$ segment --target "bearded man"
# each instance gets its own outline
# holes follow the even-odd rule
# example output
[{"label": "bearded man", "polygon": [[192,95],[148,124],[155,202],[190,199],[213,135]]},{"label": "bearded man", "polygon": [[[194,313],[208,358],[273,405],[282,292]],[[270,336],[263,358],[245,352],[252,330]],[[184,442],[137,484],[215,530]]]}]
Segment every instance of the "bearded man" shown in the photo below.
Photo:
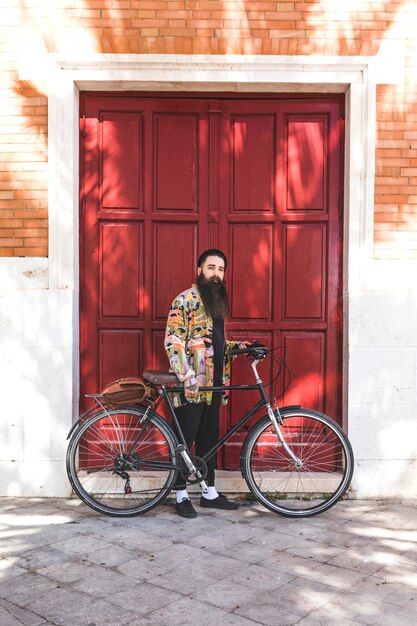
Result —
[{"label": "bearded man", "polygon": [[[184,394],[173,397],[176,414],[189,449],[195,443],[197,456],[201,457],[217,443],[219,432],[219,412],[221,402],[227,403],[227,395],[223,393],[199,392],[199,387],[206,387],[227,385],[230,379],[230,348],[236,346],[243,347],[250,343],[226,341],[224,325],[229,313],[229,301],[224,278],[227,265],[227,259],[224,253],[217,249],[208,249],[198,258],[197,281],[191,287],[177,296],[174,300],[168,317],[165,338],[165,347],[172,370],[184,387]],[[208,471],[206,482],[208,486],[208,493],[203,494],[200,499],[200,506],[207,508],[217,508],[231,510],[238,508],[238,504],[229,500],[223,494],[218,493],[214,485],[216,460],[214,456],[207,461]],[[183,518],[195,518],[197,514],[189,498],[184,479],[179,476],[176,485],[176,512]]]}]

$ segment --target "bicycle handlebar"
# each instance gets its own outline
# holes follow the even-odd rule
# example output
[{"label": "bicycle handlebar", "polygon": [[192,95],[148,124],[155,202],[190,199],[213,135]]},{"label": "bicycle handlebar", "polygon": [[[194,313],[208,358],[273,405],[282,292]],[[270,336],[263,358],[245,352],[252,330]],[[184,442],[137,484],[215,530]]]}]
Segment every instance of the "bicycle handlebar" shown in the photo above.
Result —
[{"label": "bicycle handlebar", "polygon": [[244,348],[230,348],[230,355],[232,356],[242,354],[247,354],[259,360],[264,358],[268,352],[268,348],[255,340],[251,345],[247,346]]}]

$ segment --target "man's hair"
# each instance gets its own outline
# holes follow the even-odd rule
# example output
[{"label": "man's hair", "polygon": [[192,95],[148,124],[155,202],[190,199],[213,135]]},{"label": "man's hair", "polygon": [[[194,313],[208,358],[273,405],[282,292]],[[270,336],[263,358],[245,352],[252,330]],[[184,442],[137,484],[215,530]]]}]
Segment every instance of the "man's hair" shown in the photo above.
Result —
[{"label": "man's hair", "polygon": [[217,256],[223,259],[224,263],[224,268],[226,271],[227,263],[227,258],[226,256],[221,250],[217,249],[208,249],[201,254],[198,260],[198,267],[200,267],[209,256]]}]

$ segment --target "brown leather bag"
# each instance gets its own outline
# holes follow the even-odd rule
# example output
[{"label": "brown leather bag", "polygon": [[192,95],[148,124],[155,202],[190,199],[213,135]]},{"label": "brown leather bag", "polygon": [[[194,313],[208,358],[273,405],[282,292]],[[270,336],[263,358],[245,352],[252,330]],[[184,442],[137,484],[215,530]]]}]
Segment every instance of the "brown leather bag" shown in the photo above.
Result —
[{"label": "brown leather bag", "polygon": [[149,397],[155,395],[155,390],[141,378],[137,377],[132,377],[128,378],[124,378],[114,381],[105,387],[101,394],[110,409],[116,409],[125,406],[136,406],[141,404]]}]

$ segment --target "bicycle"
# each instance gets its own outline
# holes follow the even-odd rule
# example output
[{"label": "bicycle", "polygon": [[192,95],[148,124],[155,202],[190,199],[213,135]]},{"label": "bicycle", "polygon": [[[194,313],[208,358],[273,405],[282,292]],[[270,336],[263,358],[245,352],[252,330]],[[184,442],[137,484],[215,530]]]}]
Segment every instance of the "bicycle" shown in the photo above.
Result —
[{"label": "bicycle", "polygon": [[[350,442],[341,428],[333,419],[315,410],[304,409],[299,405],[272,408],[256,366],[272,351],[256,342],[250,347],[231,349],[231,355],[248,354],[256,384],[209,387],[200,388],[212,392],[259,390],[260,399],[218,442],[203,458],[193,457],[188,449],[177,420],[170,395],[183,391],[174,373],[155,371],[145,371],[142,378],[159,391],[156,399],[148,400],[144,406],[113,409],[106,407],[100,394],[92,394],[97,406],[84,413],[70,430],[66,464],[68,476],[73,489],[83,502],[98,512],[112,516],[129,517],[145,513],[164,501],[173,487],[179,471],[188,483],[199,483],[206,490],[207,459],[213,455],[254,415],[263,407],[267,413],[259,418],[249,431],[241,448],[241,472],[252,495],[270,511],[293,518],[312,516],[326,511],[340,500],[348,490],[353,475],[354,459]],[[157,411],[163,401],[167,404],[178,434]]]}]

